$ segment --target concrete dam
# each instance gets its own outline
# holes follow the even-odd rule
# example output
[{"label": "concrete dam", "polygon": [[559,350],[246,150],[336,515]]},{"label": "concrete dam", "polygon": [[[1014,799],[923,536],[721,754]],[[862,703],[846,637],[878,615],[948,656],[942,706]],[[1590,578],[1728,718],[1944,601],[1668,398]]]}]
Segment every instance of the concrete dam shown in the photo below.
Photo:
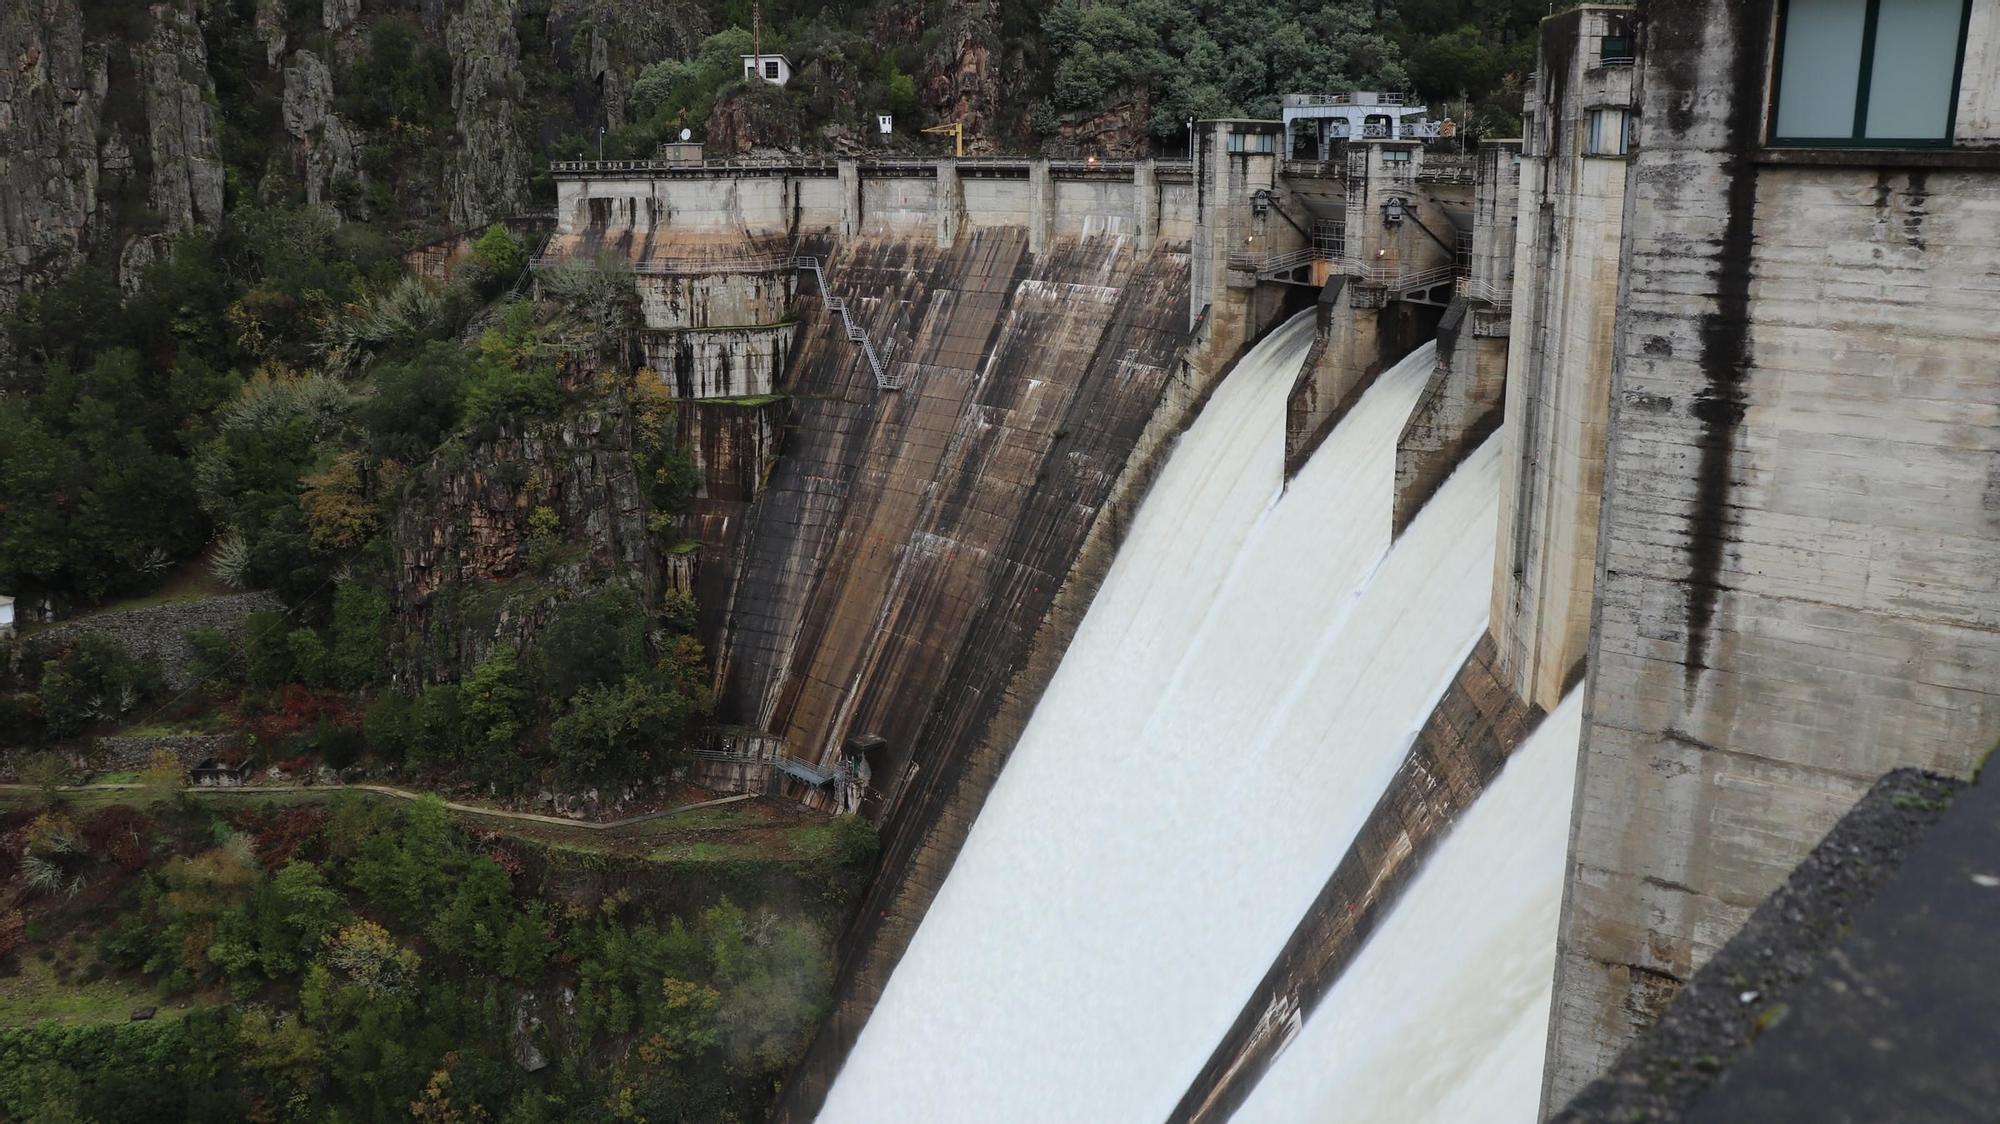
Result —
[{"label": "concrete dam", "polygon": [[865,816],[882,834],[879,867],[840,943],[833,1005],[783,1092],[780,1120],[1527,1120],[1554,1113],[1604,1070],[1881,773],[1904,764],[1964,777],[2000,737],[2000,593],[1992,579],[2000,437],[1988,363],[2000,253],[1981,232],[2000,193],[2000,11],[1974,0],[1949,130],[1929,149],[1790,147],[1769,130],[1774,9],[1707,0],[1682,7],[1587,5],[1545,20],[1521,138],[1448,151],[1416,105],[1375,92],[1288,97],[1285,120],[1198,122],[1188,161],[914,160],[559,165],[558,228],[542,263],[629,269],[640,315],[628,353],[667,388],[702,480],[671,578],[696,597],[727,728],[692,766],[698,782]]}]

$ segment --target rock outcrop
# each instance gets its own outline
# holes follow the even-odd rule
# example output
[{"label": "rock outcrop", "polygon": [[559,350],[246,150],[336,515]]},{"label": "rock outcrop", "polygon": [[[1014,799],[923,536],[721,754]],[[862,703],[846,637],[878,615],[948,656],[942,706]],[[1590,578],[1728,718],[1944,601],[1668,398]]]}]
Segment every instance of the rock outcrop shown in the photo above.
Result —
[{"label": "rock outcrop", "polygon": [[523,647],[559,601],[612,579],[630,583],[650,605],[662,587],[660,553],[647,526],[649,510],[632,444],[633,430],[622,401],[613,399],[560,420],[438,455],[405,492],[394,529],[395,569],[393,599],[398,639],[394,655],[398,681],[425,682],[454,678],[502,646]]},{"label": "rock outcrop", "polygon": [[458,139],[447,181],[451,223],[461,227],[481,225],[521,209],[527,198],[529,152],[522,138],[520,99],[524,90],[520,44],[515,28],[516,0],[470,0],[449,22],[445,38],[453,60],[452,105],[456,115]]},{"label": "rock outcrop", "polygon": [[207,52],[192,0],[152,6],[153,29],[138,58],[150,156],[152,208],[166,233],[175,234],[198,226],[211,230],[218,229],[222,218],[225,179],[215,114],[216,95],[207,67]]},{"label": "rock outcrop", "polygon": [[[0,163],[0,316],[10,312],[24,284],[60,273],[77,259],[98,204],[99,126],[108,78],[104,53],[86,48],[82,16],[76,0],[13,0],[0,6]],[[129,149],[122,160],[130,167]]]},{"label": "rock outcrop", "polygon": [[362,136],[333,111],[334,86],[331,73],[325,64],[309,50],[295,51],[291,64],[285,68],[282,117],[286,131],[293,140],[294,166],[305,182],[307,203],[318,206],[329,205],[332,197],[331,189],[342,181],[360,185],[363,179],[358,157]]}]

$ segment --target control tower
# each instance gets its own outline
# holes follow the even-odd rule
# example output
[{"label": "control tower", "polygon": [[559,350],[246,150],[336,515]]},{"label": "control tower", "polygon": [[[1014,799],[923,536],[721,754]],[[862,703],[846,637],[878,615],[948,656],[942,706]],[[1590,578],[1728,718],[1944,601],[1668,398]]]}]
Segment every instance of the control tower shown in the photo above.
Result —
[{"label": "control tower", "polygon": [[1443,124],[1426,119],[1427,106],[1408,103],[1404,94],[1356,91],[1338,94],[1284,94],[1281,113],[1289,151],[1294,121],[1316,122],[1317,160],[1328,160],[1331,141],[1338,140],[1371,139],[1388,140],[1430,140],[1443,136]]}]

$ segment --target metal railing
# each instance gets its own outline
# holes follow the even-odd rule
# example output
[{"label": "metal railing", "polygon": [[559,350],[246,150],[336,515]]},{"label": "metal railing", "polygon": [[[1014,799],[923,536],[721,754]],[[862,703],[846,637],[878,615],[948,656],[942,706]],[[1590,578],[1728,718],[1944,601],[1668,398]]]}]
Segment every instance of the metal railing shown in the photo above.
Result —
[{"label": "metal railing", "polygon": [[1490,281],[1476,280],[1470,277],[1460,277],[1457,286],[1457,292],[1468,299],[1481,301],[1501,311],[1511,310],[1511,282],[1502,284]]},{"label": "metal railing", "polygon": [[[730,257],[677,257],[651,258],[631,263],[630,268],[635,274],[657,276],[695,276],[732,273],[763,273],[790,272],[794,267],[792,257],[773,255]],[[589,259],[577,259],[558,254],[542,254],[535,259],[534,265],[537,269],[570,266],[594,267],[594,262]]]},{"label": "metal railing", "polygon": [[1365,106],[1370,105],[1399,106],[1407,104],[1407,95],[1399,93],[1378,93],[1362,91],[1340,94],[1287,94],[1282,97],[1283,107],[1298,108],[1332,106]]},{"label": "metal railing", "polygon": [[1417,172],[1416,178],[1421,181],[1433,182],[1466,183],[1474,182],[1478,160],[1475,156],[1450,154],[1427,154]]},{"label": "metal railing", "polygon": [[[836,175],[841,161],[822,158],[751,157],[694,162],[653,159],[551,161],[550,170],[557,174],[669,173],[689,176],[714,174],[769,173]],[[1036,158],[1023,156],[943,157],[916,156],[906,157],[884,156],[854,161],[859,171],[903,171],[933,174],[940,164],[953,163],[968,169],[1002,169],[1026,171]],[[1046,161],[1053,174],[1134,172],[1140,161],[1061,158]],[[1156,171],[1185,172],[1192,168],[1187,159],[1153,160]]]},{"label": "metal railing", "polygon": [[[902,390],[902,381],[885,365],[883,357],[878,354],[865,329],[855,322],[844,299],[834,295],[827,286],[819,259],[814,257],[798,257],[793,259],[794,269],[812,272],[826,310],[840,317],[846,337],[859,346],[875,378],[879,391]],[[884,350],[893,353],[893,340]]]},{"label": "metal railing", "polygon": [[1279,254],[1255,254],[1239,251],[1228,254],[1228,268],[1265,275],[1289,272],[1318,260],[1334,260],[1333,256],[1315,248],[1309,247]]},{"label": "metal railing", "polygon": [[1449,264],[1417,270],[1407,269],[1403,264],[1367,261],[1349,257],[1341,262],[1342,272],[1367,284],[1385,288],[1395,295],[1432,288],[1450,281],[1457,273],[1456,266]]},{"label": "metal railing", "polygon": [[763,765],[780,771],[797,779],[811,787],[820,788],[840,775],[840,770],[827,770],[805,760],[782,753],[762,754],[755,752],[739,752],[697,749],[688,751],[688,756],[698,760],[745,766]]}]

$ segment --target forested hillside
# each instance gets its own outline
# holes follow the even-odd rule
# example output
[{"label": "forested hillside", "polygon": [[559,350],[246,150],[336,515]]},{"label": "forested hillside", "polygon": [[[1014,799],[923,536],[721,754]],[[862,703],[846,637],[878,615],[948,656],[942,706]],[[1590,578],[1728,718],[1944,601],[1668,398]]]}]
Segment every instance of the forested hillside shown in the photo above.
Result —
[{"label": "forested hillside", "polygon": [[[443,822],[436,804],[392,812],[353,800],[231,810],[165,794],[205,754],[277,785],[392,782],[498,808],[612,816],[700,798],[676,777],[695,751],[723,737],[698,622],[721,614],[690,596],[691,502],[702,482],[657,379],[636,368],[629,262],[529,270],[550,224],[552,158],[644,156],[688,128],[712,155],[946,151],[919,127],[960,121],[970,152],[1176,153],[1187,116],[1270,114],[1286,91],[1409,89],[1489,134],[1511,132],[1540,5],[1524,0],[1101,0],[883,0],[856,6],[753,0],[15,0],[0,10],[0,352],[0,594],[15,597],[23,635],[0,643],[0,780],[23,782],[0,817],[0,1116],[45,1119],[724,1119],[756,1116],[826,995],[826,945],[873,844],[865,827],[826,817],[578,860],[610,887],[567,882],[573,838],[523,846]],[[791,57],[798,73],[786,88],[743,80],[739,57],[755,46]],[[706,866],[655,877],[668,862],[779,864],[782,894]],[[125,1025],[129,1007],[79,1002],[92,988],[173,1008],[175,1018]],[[526,1009],[553,1031],[544,1074],[520,1057]],[[187,751],[142,771],[107,747],[164,744]],[[769,1029],[746,1047],[731,1029],[762,1018]]]}]

